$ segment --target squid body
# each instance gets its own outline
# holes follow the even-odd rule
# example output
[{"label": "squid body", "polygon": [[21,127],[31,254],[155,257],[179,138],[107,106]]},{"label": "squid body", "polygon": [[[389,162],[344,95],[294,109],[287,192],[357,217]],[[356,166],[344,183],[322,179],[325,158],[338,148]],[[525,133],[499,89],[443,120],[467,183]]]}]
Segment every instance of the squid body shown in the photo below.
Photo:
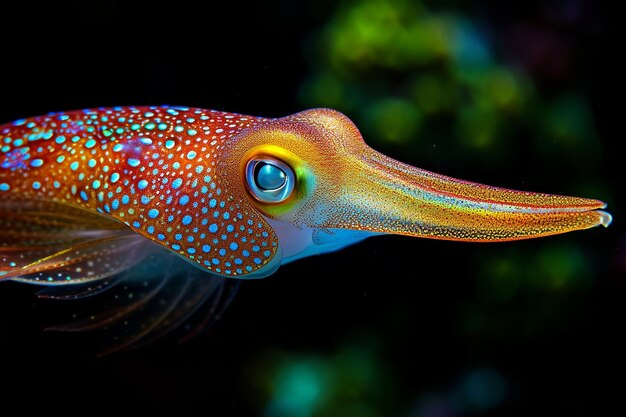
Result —
[{"label": "squid body", "polygon": [[[312,255],[333,251],[375,234],[392,234],[462,241],[505,241],[544,236],[610,224],[611,218],[599,200],[510,190],[459,180],[419,169],[386,157],[367,146],[355,125],[341,113],[327,109],[312,109],[282,118],[272,119],[194,108],[161,106],[104,108],[57,113],[25,119],[0,126],[0,279],[48,285],[43,294],[57,298],[74,298],[99,292],[125,279],[156,282],[135,304],[126,304],[97,323],[110,326],[120,317],[146,310],[147,299],[167,298],[167,309],[150,310],[152,328],[126,342],[165,332],[194,313],[209,298],[223,298],[225,282],[269,276],[282,264]],[[81,322],[75,329],[97,325]]]}]

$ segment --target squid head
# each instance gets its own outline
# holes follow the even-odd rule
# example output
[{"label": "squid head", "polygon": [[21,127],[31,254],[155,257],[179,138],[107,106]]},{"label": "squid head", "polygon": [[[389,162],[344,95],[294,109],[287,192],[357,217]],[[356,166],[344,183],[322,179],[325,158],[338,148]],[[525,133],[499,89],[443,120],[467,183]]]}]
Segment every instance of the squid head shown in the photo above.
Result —
[{"label": "squid head", "polygon": [[326,109],[314,109],[264,123],[242,133],[224,147],[218,171],[226,173],[225,178],[237,179],[229,182],[227,193],[246,196],[242,200],[268,224],[277,249],[266,266],[244,277],[261,277],[271,274],[279,265],[307,256],[336,250],[370,236],[378,234],[392,234],[450,240],[487,242],[516,240],[550,235],[602,225],[608,226],[612,216],[600,209],[606,206],[599,200],[510,190],[456,179],[419,169],[389,158],[367,146],[355,125],[341,113]]}]

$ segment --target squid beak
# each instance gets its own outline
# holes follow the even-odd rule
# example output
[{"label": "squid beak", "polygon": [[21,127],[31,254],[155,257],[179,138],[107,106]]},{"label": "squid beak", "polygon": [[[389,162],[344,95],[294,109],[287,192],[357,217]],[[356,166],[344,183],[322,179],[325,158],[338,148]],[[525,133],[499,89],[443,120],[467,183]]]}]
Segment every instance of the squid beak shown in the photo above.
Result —
[{"label": "squid beak", "polygon": [[532,238],[591,228],[600,225],[607,227],[611,222],[611,215],[601,209],[606,207],[605,203],[592,199],[518,191],[484,185],[456,179],[419,169],[394,160],[375,151],[362,143],[363,148],[348,157],[349,173],[343,179],[333,208],[324,217],[323,227],[348,229],[450,240],[467,241],[505,241]]}]

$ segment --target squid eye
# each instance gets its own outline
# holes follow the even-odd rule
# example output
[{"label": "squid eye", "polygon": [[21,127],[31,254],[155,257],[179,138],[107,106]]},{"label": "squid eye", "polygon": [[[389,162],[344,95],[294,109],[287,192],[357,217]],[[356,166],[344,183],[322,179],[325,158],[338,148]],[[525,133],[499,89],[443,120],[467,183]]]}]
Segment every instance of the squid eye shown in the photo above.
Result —
[{"label": "squid eye", "polygon": [[248,162],[246,168],[246,180],[249,190],[256,199],[262,202],[271,203],[278,203],[284,201],[290,196],[294,189],[295,177],[291,168],[282,162],[271,158],[265,157],[266,158],[253,159]]}]

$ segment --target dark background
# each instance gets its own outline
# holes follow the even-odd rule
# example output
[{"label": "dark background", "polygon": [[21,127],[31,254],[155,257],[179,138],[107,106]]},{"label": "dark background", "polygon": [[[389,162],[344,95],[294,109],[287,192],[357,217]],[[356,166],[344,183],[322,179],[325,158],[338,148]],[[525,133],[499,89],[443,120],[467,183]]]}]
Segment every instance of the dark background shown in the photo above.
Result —
[{"label": "dark background", "polygon": [[[561,32],[576,51],[571,73],[559,78],[542,77],[541,91],[557,90],[562,83],[574,85],[590,105],[601,151],[591,166],[582,158],[557,170],[548,157],[529,153],[492,172],[479,158],[459,164],[439,153],[433,161],[394,145],[382,150],[396,158],[421,167],[472,180],[527,189],[568,193],[570,178],[600,177],[603,187],[595,197],[607,200],[615,221],[611,227],[549,238],[551,244],[535,240],[497,245],[474,245],[396,237],[374,238],[343,251],[290,264],[268,279],[244,283],[231,307],[208,336],[180,346],[166,341],[99,359],[76,336],[43,332],[54,304],[37,301],[34,287],[4,282],[0,289],[0,397],[4,409],[124,412],[169,412],[223,416],[290,415],[273,413],[267,406],[277,394],[273,363],[328,360],[356,345],[374,367],[367,387],[344,396],[360,406],[294,413],[298,416],[597,415],[601,409],[623,408],[624,311],[626,248],[623,218],[623,66],[617,63],[624,49],[614,19],[618,14],[605,3],[581,1],[590,30],[565,29]],[[153,2],[73,2],[45,5],[0,6],[0,123],[53,111],[102,106],[176,104],[273,117],[291,114],[304,108],[298,92],[313,68],[308,50],[312,33],[326,25],[335,7],[335,2],[261,2],[249,5],[229,1],[218,6],[179,1],[160,6]],[[514,255],[521,266],[550,244],[573,247],[585,257],[590,282],[580,291],[567,294],[535,291],[499,304],[480,301],[482,258],[496,260]],[[562,2],[428,2],[439,10],[448,8],[488,24],[495,44],[509,25],[519,20],[541,23],[545,6]],[[458,386],[484,369],[495,370],[506,391],[504,398],[487,406],[457,399]],[[483,382],[477,389],[498,390],[498,383]],[[475,317],[483,331],[473,331],[467,316]]]}]

